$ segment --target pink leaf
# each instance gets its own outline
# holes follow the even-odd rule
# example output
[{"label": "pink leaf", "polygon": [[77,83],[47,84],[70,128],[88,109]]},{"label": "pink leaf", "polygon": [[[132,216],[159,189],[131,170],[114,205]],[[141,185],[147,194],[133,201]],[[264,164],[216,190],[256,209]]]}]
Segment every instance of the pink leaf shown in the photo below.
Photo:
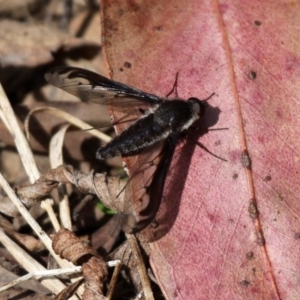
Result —
[{"label": "pink leaf", "polygon": [[[228,127],[228,131],[213,131],[201,137],[201,142],[212,152],[225,158],[228,162],[218,160],[190,142],[179,146],[170,169],[165,187],[163,201],[156,219],[160,228],[167,228],[162,237],[151,244],[151,264],[161,287],[168,299],[300,299],[300,235],[299,134],[300,54],[297,40],[299,36],[300,5],[296,2],[252,1],[224,1],[219,3],[211,1],[135,1],[107,0],[103,2],[104,16],[104,43],[107,60],[111,69],[113,78],[148,92],[164,96],[171,90],[177,71],[179,75],[178,91],[181,98],[196,97],[204,99],[214,91],[217,95],[210,100],[210,105],[220,108],[220,114],[216,116],[210,111],[206,117],[206,124],[216,123],[217,128]],[[247,152],[253,166],[247,168]],[[218,117],[217,123],[210,120]]]}]

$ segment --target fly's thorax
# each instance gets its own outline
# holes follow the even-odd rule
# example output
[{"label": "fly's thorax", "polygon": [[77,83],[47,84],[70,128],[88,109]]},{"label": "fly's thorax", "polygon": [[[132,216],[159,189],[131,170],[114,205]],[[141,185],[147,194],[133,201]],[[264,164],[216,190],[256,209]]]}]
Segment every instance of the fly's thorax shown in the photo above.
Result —
[{"label": "fly's thorax", "polygon": [[193,101],[175,100],[166,101],[161,104],[155,112],[154,117],[155,121],[163,127],[167,128],[181,131],[188,128],[193,123],[199,118],[200,106]]}]

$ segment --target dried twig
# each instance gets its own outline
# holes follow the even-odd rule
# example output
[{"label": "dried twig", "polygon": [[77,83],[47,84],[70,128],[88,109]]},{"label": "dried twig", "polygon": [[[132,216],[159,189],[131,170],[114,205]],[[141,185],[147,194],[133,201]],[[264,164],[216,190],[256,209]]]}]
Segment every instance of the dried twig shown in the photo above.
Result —
[{"label": "dried twig", "polygon": [[[6,235],[2,229],[0,229],[0,242],[8,249],[10,249],[10,252],[21,265],[29,272],[46,271],[46,269],[29,255],[19,246],[14,242]],[[65,288],[65,286],[62,282],[57,279],[49,279],[45,278],[41,283],[46,287],[55,293],[59,293],[61,290]]]},{"label": "dried twig", "polygon": [[[12,134],[15,140],[15,143],[19,153],[21,159],[27,174],[31,182],[33,182],[39,178],[40,174],[35,162],[33,154],[27,141],[21,129],[11,106],[1,85],[0,86],[0,107],[1,113],[0,115],[4,123]],[[47,211],[52,222],[54,226],[57,230],[60,227],[56,217],[53,211],[52,205],[52,201],[47,201],[43,208]]]},{"label": "dried twig", "polygon": [[133,234],[126,234],[127,239],[130,245],[132,253],[133,254],[136,261],[137,268],[141,281],[143,293],[145,300],[154,300],[154,298],[149,279],[145,266],[143,258],[138,244],[136,238]]}]

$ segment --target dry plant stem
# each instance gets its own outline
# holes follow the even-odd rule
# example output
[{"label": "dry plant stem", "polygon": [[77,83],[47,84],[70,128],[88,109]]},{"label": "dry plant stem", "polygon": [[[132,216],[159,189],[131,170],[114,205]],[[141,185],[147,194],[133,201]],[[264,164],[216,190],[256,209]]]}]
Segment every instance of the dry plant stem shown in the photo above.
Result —
[{"label": "dry plant stem", "polygon": [[6,181],[3,177],[1,173],[0,174],[0,184],[8,196],[18,209],[19,211],[37,235],[45,245],[51,254],[62,268],[68,268],[73,266],[73,265],[65,260],[63,260],[57,255],[55,253],[52,248],[52,241],[49,236],[45,233],[39,225],[32,217],[26,208]]},{"label": "dry plant stem", "polygon": [[59,187],[58,185],[59,199],[60,197],[59,208],[59,215],[62,226],[63,227],[71,230],[72,228],[72,224],[70,212],[69,198],[68,197],[66,188],[64,185],[60,185]]},{"label": "dry plant stem", "polygon": [[[52,247],[52,241],[49,236],[45,233],[39,225],[32,217],[26,208],[6,181],[3,177],[1,173],[0,174],[0,184],[8,196],[18,209],[19,211],[30,226],[35,232],[40,239],[44,244],[53,257],[59,265],[63,268],[70,268],[75,266],[70,262],[66,260],[60,258],[54,251]],[[82,293],[82,289],[79,289],[77,294],[81,295]],[[74,278],[73,280],[75,281],[78,279]]]},{"label": "dry plant stem", "polygon": [[[64,165],[63,154],[63,144],[66,132],[70,126],[65,124],[51,139],[49,152],[50,156],[50,164],[52,169],[56,168],[60,165]],[[72,228],[71,214],[70,209],[69,200],[66,189],[65,185],[58,185],[59,200],[60,198],[59,205],[59,214],[61,223],[64,228],[71,230]]]},{"label": "dry plant stem", "polygon": [[[58,276],[66,274],[72,274],[82,272],[82,266],[75,266],[77,267],[62,269],[56,269],[36,271],[27,274],[12,281],[4,286],[0,287],[0,293],[12,287],[22,283],[29,280],[34,277],[51,277]],[[107,296],[107,300],[111,299],[112,292],[114,288],[117,281],[117,278],[120,272],[122,265],[120,260],[111,261],[106,263],[110,267],[115,267],[115,268],[110,285],[110,289],[108,293],[111,297]],[[14,243],[6,236],[4,232],[0,229],[0,242],[2,242],[6,245],[11,245]],[[24,256],[24,250],[17,247],[13,247],[17,251],[21,250],[19,254],[13,255],[16,257],[20,257],[20,259],[27,259],[27,263],[31,262]],[[35,263],[37,261],[32,261]]]},{"label": "dry plant stem", "polygon": [[61,227],[57,219],[55,212],[54,212],[52,207],[53,205],[53,200],[51,199],[47,199],[42,201],[40,207],[47,211],[48,215],[53,226],[56,232],[61,228]]},{"label": "dry plant stem", "polygon": [[[10,252],[15,258],[28,272],[45,271],[46,271],[46,269],[29,255],[6,235],[3,230],[0,229],[0,241]],[[57,279],[44,279],[41,283],[46,287],[53,292],[57,294],[58,293],[63,289],[65,288],[65,285]],[[79,299],[76,297],[72,299]]]},{"label": "dry plant stem", "polygon": [[41,271],[35,271],[27,274],[14,280],[7,284],[1,287],[0,288],[0,293],[12,287],[22,283],[34,277],[40,278],[45,277],[51,277],[58,276],[66,274],[72,274],[77,273],[82,271],[82,270],[81,266],[76,266],[76,267],[64,269],[56,269]]},{"label": "dry plant stem", "polygon": [[[17,147],[19,154],[26,172],[29,178],[31,183],[32,183],[40,177],[40,174],[35,162],[32,151],[31,152],[30,147],[21,129],[11,106],[9,100],[8,100],[4,91],[2,85],[0,85],[0,107],[2,111],[1,114],[2,119],[14,138],[16,147]],[[51,220],[54,220],[55,227],[59,227],[58,222],[53,211],[52,205],[50,205],[50,201],[46,202],[43,208],[47,211],[49,215]]]},{"label": "dry plant stem", "polygon": [[120,260],[111,260],[113,261],[108,261],[107,263],[108,267],[114,267],[118,266],[121,262]]},{"label": "dry plant stem", "polygon": [[0,86],[0,106],[3,113],[1,117],[5,120],[4,122],[8,128],[8,129],[12,134],[14,138],[16,146],[19,152],[22,162],[32,184],[38,177],[39,179],[40,174],[36,166],[34,158],[27,141],[23,133],[20,128],[9,101],[6,96],[2,86]]},{"label": "dry plant stem", "polygon": [[30,119],[30,118],[34,113],[46,111],[59,117],[60,117],[65,120],[69,123],[78,128],[84,130],[89,130],[88,132],[92,135],[107,143],[111,140],[111,137],[97,130],[90,130],[91,126],[87,123],[61,110],[57,109],[53,107],[42,107],[32,110],[30,113],[27,117],[25,121],[25,128],[27,133],[26,134],[29,140],[28,128]]},{"label": "dry plant stem", "polygon": [[141,254],[140,249],[135,236],[132,234],[126,234],[126,237],[130,245],[132,252],[137,263],[136,263],[140,277],[142,286],[143,288],[143,293],[146,300],[154,300],[154,298],[149,279],[145,266],[143,258]]},{"label": "dry plant stem", "polygon": [[122,265],[120,261],[118,261],[118,262],[115,266],[115,267],[111,280],[106,297],[107,300],[111,300],[113,295],[114,290],[117,282],[118,277],[122,267]]},{"label": "dry plant stem", "polygon": [[[47,107],[42,108],[37,108],[31,111],[25,121],[25,129],[28,140],[29,140],[29,122],[32,115],[36,113],[44,111],[55,115],[66,120],[70,124],[83,130],[91,129],[90,125],[71,115],[65,112],[55,108]],[[62,151],[65,134],[68,129],[70,125],[66,125],[61,128],[58,133],[57,133],[52,137],[50,145],[50,162],[52,169],[64,164],[63,160]],[[59,186],[58,189],[60,196],[61,202],[60,200],[59,209],[60,219],[63,226],[65,228],[71,229],[72,227],[70,210],[68,196],[67,198],[65,187],[63,186]],[[112,138],[97,130],[89,131],[89,133],[97,137],[105,142],[109,142]],[[55,230],[58,231],[59,227],[55,222],[54,224]]]}]

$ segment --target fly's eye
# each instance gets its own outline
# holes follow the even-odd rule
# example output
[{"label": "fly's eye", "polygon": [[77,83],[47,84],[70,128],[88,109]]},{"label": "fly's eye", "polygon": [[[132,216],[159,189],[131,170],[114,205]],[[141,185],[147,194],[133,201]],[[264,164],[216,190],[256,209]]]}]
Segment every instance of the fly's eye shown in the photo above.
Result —
[{"label": "fly's eye", "polygon": [[203,117],[208,107],[208,104],[206,100],[200,100],[197,98],[189,98],[188,101],[190,101],[193,105],[194,110],[198,115],[201,119]]},{"label": "fly's eye", "polygon": [[195,102],[200,102],[200,100],[199,99],[195,97],[192,97],[188,99],[188,101]]}]

